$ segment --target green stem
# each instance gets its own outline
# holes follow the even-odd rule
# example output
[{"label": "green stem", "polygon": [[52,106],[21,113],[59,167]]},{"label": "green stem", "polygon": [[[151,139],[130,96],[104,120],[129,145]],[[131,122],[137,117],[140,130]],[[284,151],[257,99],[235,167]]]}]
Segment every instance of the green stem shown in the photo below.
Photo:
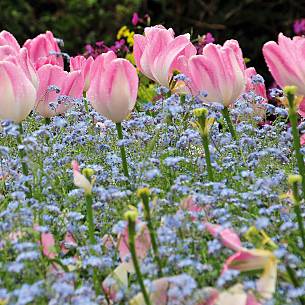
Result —
[{"label": "green stem", "polygon": [[83,98],[85,110],[88,114],[89,112],[88,102],[86,98],[86,93],[84,90],[83,94]]},{"label": "green stem", "polygon": [[92,209],[93,201],[92,196],[91,194],[87,194],[86,197],[86,212],[88,229],[88,233],[90,242],[92,245],[96,244],[96,240],[94,236],[94,228],[93,211],[93,207]]},{"label": "green stem", "polygon": [[[120,148],[122,162],[123,170],[125,177],[129,178],[128,167],[126,156],[125,147],[124,145],[121,145]],[[118,135],[119,140],[123,140],[123,137],[122,126],[120,122],[118,123],[116,123],[116,127]]]},{"label": "green stem", "polygon": [[207,166],[208,176],[210,181],[212,181],[214,180],[213,173],[213,169],[212,167],[210,154],[209,147],[209,142],[208,135],[204,134],[203,136],[202,134],[202,141],[205,153],[205,157]]},{"label": "green stem", "polygon": [[128,219],[128,228],[129,244],[129,248],[135,271],[143,296],[146,305],[151,305],[150,299],[145,287],[143,277],[141,272],[136,254],[135,243],[135,233],[136,235],[135,228],[135,221]]},{"label": "green stem", "polygon": [[43,119],[45,120],[44,121],[45,125],[49,125],[51,123],[51,119],[47,117]]},{"label": "green stem", "polygon": [[233,139],[236,140],[237,140],[237,136],[234,126],[233,126],[229,111],[228,107],[225,106],[222,111],[222,113],[227,123],[228,127]]},{"label": "green stem", "polygon": [[[20,160],[21,160],[22,171],[23,175],[27,176],[29,175],[29,171],[28,168],[27,163],[23,161],[23,160],[26,155],[25,151],[21,149],[22,150],[18,150]],[[23,128],[21,121],[19,124],[19,134],[17,138],[17,142],[20,146],[22,144]],[[27,195],[27,197],[32,197],[32,190],[31,186],[27,181],[25,184],[29,191]]]},{"label": "green stem", "polygon": [[147,193],[143,192],[142,191],[140,196],[141,196],[144,208],[144,214],[147,225],[150,235],[154,256],[155,261],[158,267],[158,275],[159,277],[163,277],[162,267],[162,263],[160,258],[158,246],[156,239],[156,234],[153,225],[150,212],[149,202],[149,198]]},{"label": "green stem", "polygon": [[[93,199],[91,194],[87,194],[85,195],[86,201],[86,213],[88,229],[89,240],[91,245],[95,245],[96,244],[96,240],[94,234],[95,229],[94,228],[93,208],[92,207],[93,203]],[[96,294],[97,295],[99,295],[101,291],[99,281],[98,273],[98,269],[94,267],[93,270],[93,283]],[[90,254],[94,255],[96,254],[92,249]]]},{"label": "green stem", "polygon": [[[295,288],[299,288],[300,286],[300,285],[293,269],[288,265],[286,265],[286,269],[291,281]],[[305,305],[305,298],[302,296],[299,297],[300,304]]]},{"label": "green stem", "polygon": [[298,192],[298,188],[297,183],[293,183],[292,187],[294,202],[294,211],[296,215],[299,229],[300,235],[302,240],[303,248],[304,250],[305,248],[305,233],[301,210],[300,205],[300,198]]},{"label": "green stem", "polygon": [[302,187],[303,197],[305,200],[305,167],[304,163],[303,156],[300,151],[301,146],[300,145],[300,141],[299,132],[297,126],[297,115],[294,100],[294,95],[292,94],[287,94],[287,96],[289,104],[289,119],[291,124],[291,128],[293,137],[293,146],[295,153],[296,156],[299,173],[302,177]]}]

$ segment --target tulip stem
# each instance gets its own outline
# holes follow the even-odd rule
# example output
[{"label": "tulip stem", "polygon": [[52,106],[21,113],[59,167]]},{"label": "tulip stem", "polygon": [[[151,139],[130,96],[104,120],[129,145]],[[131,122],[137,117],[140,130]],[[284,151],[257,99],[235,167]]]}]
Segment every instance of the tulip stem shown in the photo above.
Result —
[{"label": "tulip stem", "polygon": [[94,235],[94,228],[93,211],[93,207],[92,209],[93,201],[92,196],[91,194],[87,194],[85,197],[86,199],[86,213],[87,219],[88,231],[89,239],[91,244],[96,244],[96,241]]},{"label": "tulip stem", "polygon": [[[121,146],[120,144],[120,149],[122,162],[123,170],[125,177],[129,178],[128,167],[126,156],[126,153],[124,144],[122,144]],[[116,127],[118,135],[119,140],[123,140],[123,135],[121,122],[117,123],[116,122]]]},{"label": "tulip stem", "polygon": [[304,163],[303,156],[300,151],[301,146],[300,145],[300,139],[298,130],[297,125],[297,116],[295,104],[295,99],[294,94],[293,94],[289,92],[288,91],[287,96],[289,104],[289,119],[291,124],[291,128],[293,137],[293,146],[295,153],[296,156],[299,173],[302,177],[302,187],[303,197],[305,200],[305,167]]},{"label": "tulip stem", "polygon": [[205,157],[207,166],[208,176],[210,181],[212,181],[214,180],[213,173],[209,148],[209,142],[208,135],[206,134],[204,135],[202,135],[202,141],[205,153]]},{"label": "tulip stem", "polygon": [[225,106],[222,111],[223,116],[227,123],[228,127],[233,139],[236,140],[237,140],[237,137],[235,129],[232,123],[232,122],[229,111],[228,107]]},{"label": "tulip stem", "polygon": [[[30,175],[29,174],[29,170],[28,169],[27,163],[23,161],[23,159],[26,155],[25,151],[23,149],[19,149],[18,151],[19,153],[19,157],[21,161],[22,171],[22,173],[26,176]],[[17,143],[22,146],[23,128],[21,121],[19,124],[19,134],[17,138]],[[27,181],[25,184],[28,189],[29,189],[28,193],[28,197],[31,197],[32,195],[32,191],[31,186]]]},{"label": "tulip stem", "polygon": [[[87,194],[85,195],[86,203],[86,215],[87,219],[88,231],[89,239],[91,246],[96,244],[96,240],[94,234],[94,226],[93,211],[92,204],[93,206],[93,201],[92,194]],[[93,267],[93,283],[96,294],[97,295],[99,295],[101,291],[100,288],[97,268]],[[95,255],[95,251],[91,250],[92,255]]]},{"label": "tulip stem", "polygon": [[143,277],[140,269],[138,260],[136,255],[135,242],[135,233],[136,235],[135,228],[135,221],[130,218],[128,218],[128,230],[129,244],[129,248],[135,271],[143,296],[146,305],[151,305],[150,299],[146,289],[144,283]]},{"label": "tulip stem", "polygon": [[294,204],[294,211],[296,215],[298,224],[299,230],[303,245],[303,249],[305,249],[305,233],[303,221],[302,214],[300,206],[300,197],[298,191],[298,183],[295,181],[292,185],[293,198]]},{"label": "tulip stem", "polygon": [[[288,275],[289,276],[292,283],[295,288],[299,288],[300,286],[299,282],[293,269],[288,265],[286,265],[286,268]],[[302,296],[299,297],[300,304],[305,305],[305,298]]]},{"label": "tulip stem", "polygon": [[84,107],[86,112],[89,113],[88,101],[87,101],[86,97],[86,93],[84,90],[83,95]]},{"label": "tulip stem", "polygon": [[162,264],[159,253],[158,246],[156,239],[156,236],[151,217],[149,203],[149,190],[144,188],[144,189],[139,190],[138,193],[142,200],[144,209],[144,215],[150,235],[154,256],[155,261],[158,267],[158,277],[163,277],[162,266]]}]

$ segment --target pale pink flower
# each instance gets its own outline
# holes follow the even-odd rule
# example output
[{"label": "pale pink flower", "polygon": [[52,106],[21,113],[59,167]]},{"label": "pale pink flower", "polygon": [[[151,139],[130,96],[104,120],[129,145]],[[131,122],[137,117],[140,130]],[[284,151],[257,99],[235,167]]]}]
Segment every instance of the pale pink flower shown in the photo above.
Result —
[{"label": "pale pink flower", "polygon": [[196,54],[196,48],[190,41],[190,34],[180,35],[174,38],[174,33],[172,29],[166,29],[162,26],[146,27],[145,29],[144,36],[138,34],[134,35],[134,56],[138,69],[147,77],[161,85],[169,88],[174,71],[178,71],[184,73],[187,67],[186,63],[191,56]]},{"label": "pale pink flower", "polygon": [[204,101],[212,103],[214,102],[221,103],[225,106],[228,106],[236,100],[244,92],[246,83],[245,66],[243,60],[242,52],[237,41],[233,40],[227,40],[223,46],[210,43],[203,48],[202,55],[195,55],[190,58],[188,67],[192,83],[193,94],[198,95],[200,98],[202,92],[206,92],[207,96],[202,98]]},{"label": "pale pink flower", "polygon": [[57,41],[54,37],[53,33],[50,31],[45,32],[47,33],[41,34],[32,39],[28,39],[23,46],[28,49],[30,59],[34,65],[37,70],[42,66],[46,64],[59,65],[62,69],[64,66],[63,57],[59,54],[61,51],[58,45]]},{"label": "pale pink flower", "polygon": [[138,89],[138,76],[136,70],[132,64],[125,59],[117,58],[115,54],[111,51],[100,55],[94,62],[91,69],[91,83],[87,95],[88,99],[95,110],[107,118],[116,123],[120,122],[125,119],[134,107],[136,102]]},{"label": "pale pink flower", "polygon": [[297,91],[298,95],[305,95],[305,38],[303,37],[297,36],[291,39],[280,33],[278,37],[278,43],[271,41],[264,44],[263,49],[263,54],[268,67],[273,77],[278,85],[282,88],[289,85],[293,85],[297,87]]}]

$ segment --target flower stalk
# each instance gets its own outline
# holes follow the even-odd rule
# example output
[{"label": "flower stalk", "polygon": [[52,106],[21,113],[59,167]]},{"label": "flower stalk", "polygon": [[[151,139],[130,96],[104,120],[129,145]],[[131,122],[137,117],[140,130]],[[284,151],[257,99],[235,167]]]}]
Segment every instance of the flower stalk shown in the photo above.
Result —
[{"label": "flower stalk", "polygon": [[137,212],[133,210],[132,210],[125,212],[125,218],[128,222],[128,235],[129,249],[130,251],[133,264],[139,285],[146,305],[152,305],[150,299],[149,295],[145,287],[142,273],[141,272],[138,260],[136,253],[135,242],[136,228],[135,230],[137,216]]},{"label": "flower stalk", "polygon": [[289,105],[289,118],[291,126],[292,133],[293,139],[293,146],[295,153],[296,156],[299,173],[302,177],[302,187],[303,197],[305,200],[305,167],[304,163],[303,156],[300,151],[301,146],[300,143],[300,138],[298,129],[297,124],[297,116],[295,100],[295,94],[297,90],[298,89],[294,86],[285,86],[284,91],[287,96],[288,101]]},{"label": "flower stalk", "polygon": [[[27,163],[23,160],[26,155],[25,151],[23,149],[19,149],[18,151],[20,160],[21,160],[22,171],[23,175],[27,176],[29,175],[29,171]],[[19,124],[19,134],[17,138],[17,141],[18,145],[21,145],[23,140],[23,127],[21,121]],[[31,185],[27,182],[25,182],[25,184],[29,191],[28,190],[27,196],[30,197],[32,196],[32,190]]]},{"label": "flower stalk", "polygon": [[211,122],[207,117],[208,113],[208,110],[204,108],[199,108],[194,110],[194,114],[197,118],[196,126],[198,127],[201,136],[204,149],[206,162],[207,166],[208,176],[210,181],[214,181],[213,168],[211,163],[211,159],[209,147],[209,130]]},{"label": "flower stalk", "polygon": [[301,199],[299,195],[298,188],[298,183],[302,183],[302,176],[298,175],[290,175],[288,178],[288,183],[291,185],[292,189],[294,206],[293,206],[296,216],[299,230],[302,241],[303,247],[304,250],[305,248],[305,232],[300,203]]},{"label": "flower stalk", "polygon": [[144,216],[147,223],[147,225],[149,232],[152,246],[154,254],[154,259],[156,264],[158,268],[158,275],[159,277],[163,277],[162,267],[162,263],[160,258],[157,240],[156,237],[156,232],[153,225],[151,217],[150,209],[149,204],[149,198],[150,192],[148,188],[141,188],[143,189],[139,189],[137,193],[138,197],[140,197],[142,201],[144,209]]},{"label": "flower stalk", "polygon": [[223,110],[222,111],[223,116],[227,124],[232,137],[235,140],[237,140],[237,136],[236,131],[233,125],[230,115],[228,107],[224,106]]},{"label": "flower stalk", "polygon": [[[123,143],[122,145],[120,145],[121,158],[122,162],[123,170],[125,177],[129,178],[128,166],[127,161],[125,147]],[[116,122],[116,127],[119,140],[123,140],[123,135],[121,122],[117,123]]]}]

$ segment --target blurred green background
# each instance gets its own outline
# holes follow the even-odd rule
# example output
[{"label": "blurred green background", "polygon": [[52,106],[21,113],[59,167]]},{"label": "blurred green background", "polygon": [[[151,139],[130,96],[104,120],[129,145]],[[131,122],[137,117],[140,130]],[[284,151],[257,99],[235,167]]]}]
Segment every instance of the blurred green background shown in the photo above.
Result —
[{"label": "blurred green background", "polygon": [[160,23],[168,27],[172,27],[177,33],[192,32],[195,39],[198,34],[212,33],[217,42],[221,43],[227,39],[234,38],[238,40],[244,52],[244,56],[251,59],[250,65],[255,66],[259,72],[266,76],[267,72],[261,53],[261,48],[264,42],[276,39],[278,33],[283,32],[288,35],[293,35],[293,23],[295,19],[305,17],[305,1],[289,0],[206,0],[194,0],[190,1],[182,0],[120,0],[43,0],[39,1],[23,0],[0,0],[0,20],[1,28],[12,32],[21,44],[27,39],[47,30],[52,30],[57,38],[62,38],[65,42],[65,50],[72,55],[84,52],[84,44],[102,40],[110,44],[114,42],[117,30],[123,25],[131,26],[131,19],[133,12],[138,12],[140,16],[150,14],[152,25]]}]

